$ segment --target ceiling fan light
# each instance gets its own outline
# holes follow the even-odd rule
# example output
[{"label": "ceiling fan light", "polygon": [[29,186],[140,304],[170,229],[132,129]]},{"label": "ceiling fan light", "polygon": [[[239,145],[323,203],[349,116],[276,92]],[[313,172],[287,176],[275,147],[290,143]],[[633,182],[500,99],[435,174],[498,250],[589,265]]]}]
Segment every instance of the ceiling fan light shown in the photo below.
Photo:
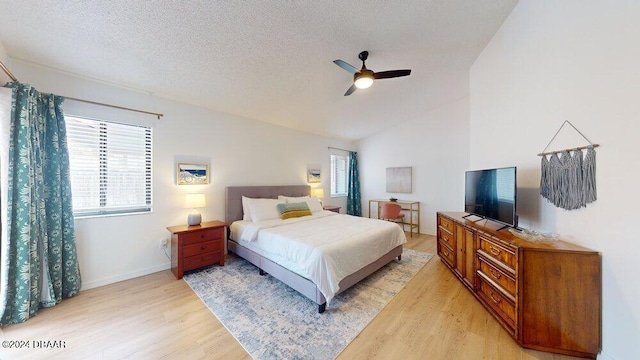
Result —
[{"label": "ceiling fan light", "polygon": [[360,74],[360,76],[359,76],[355,79],[354,84],[358,89],[365,89],[370,87],[373,83],[373,77],[367,74]]}]

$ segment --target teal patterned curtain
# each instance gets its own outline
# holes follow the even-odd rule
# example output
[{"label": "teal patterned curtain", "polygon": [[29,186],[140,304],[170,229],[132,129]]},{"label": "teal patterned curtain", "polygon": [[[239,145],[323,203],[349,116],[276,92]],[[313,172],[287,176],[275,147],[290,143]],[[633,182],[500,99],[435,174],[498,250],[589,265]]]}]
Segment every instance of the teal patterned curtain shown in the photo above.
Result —
[{"label": "teal patterned curtain", "polygon": [[8,191],[6,241],[8,241],[8,253],[1,254],[6,261],[6,267],[0,270],[7,273],[6,280],[2,285],[2,302],[0,306],[0,325],[23,322],[36,314],[40,307],[54,306],[64,298],[73,296],[80,290],[81,282],[76,250],[74,221],[73,217],[68,153],[65,122],[62,110],[63,97],[40,93],[30,85],[13,82],[5,85],[13,90],[10,131],[8,171],[8,184],[3,184],[2,189]]},{"label": "teal patterned curtain", "polygon": [[362,216],[361,201],[360,187],[358,167],[357,156],[357,152],[350,152],[349,171],[348,175],[347,202],[347,214],[358,216]]}]

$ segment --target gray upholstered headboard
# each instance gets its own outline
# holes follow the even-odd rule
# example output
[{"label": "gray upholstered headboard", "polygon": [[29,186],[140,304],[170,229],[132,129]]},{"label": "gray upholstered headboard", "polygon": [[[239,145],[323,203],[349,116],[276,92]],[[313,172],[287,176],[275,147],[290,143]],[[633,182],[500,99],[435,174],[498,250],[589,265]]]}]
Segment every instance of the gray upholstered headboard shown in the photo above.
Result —
[{"label": "gray upholstered headboard", "polygon": [[308,196],[310,193],[310,186],[306,185],[290,185],[288,186],[241,186],[227,187],[225,193],[225,199],[226,203],[225,210],[225,223],[230,224],[234,221],[243,219],[242,196],[253,198],[276,198],[280,195],[289,196]]}]

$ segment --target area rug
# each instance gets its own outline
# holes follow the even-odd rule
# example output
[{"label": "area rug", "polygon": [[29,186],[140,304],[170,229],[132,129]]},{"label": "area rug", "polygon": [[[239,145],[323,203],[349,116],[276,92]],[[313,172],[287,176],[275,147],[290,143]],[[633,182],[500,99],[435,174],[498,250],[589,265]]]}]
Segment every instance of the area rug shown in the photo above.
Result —
[{"label": "area rug", "polygon": [[318,313],[316,304],[270,275],[260,276],[257,268],[246,260],[234,256],[227,259],[225,266],[214,266],[184,275],[185,281],[254,359],[334,359],[434,255],[405,248],[401,261],[395,260],[356,285],[335,297],[330,303],[323,314]]}]

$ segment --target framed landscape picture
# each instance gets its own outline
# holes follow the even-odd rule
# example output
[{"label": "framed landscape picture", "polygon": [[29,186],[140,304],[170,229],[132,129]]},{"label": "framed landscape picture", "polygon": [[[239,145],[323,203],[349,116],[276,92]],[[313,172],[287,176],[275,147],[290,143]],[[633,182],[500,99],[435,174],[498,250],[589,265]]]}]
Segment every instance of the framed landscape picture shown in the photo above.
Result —
[{"label": "framed landscape picture", "polygon": [[208,184],[210,175],[209,172],[209,165],[205,163],[194,163],[179,162],[177,165],[177,185],[199,185]]},{"label": "framed landscape picture", "polygon": [[308,169],[308,183],[320,183],[321,181],[321,173],[320,169]]}]

